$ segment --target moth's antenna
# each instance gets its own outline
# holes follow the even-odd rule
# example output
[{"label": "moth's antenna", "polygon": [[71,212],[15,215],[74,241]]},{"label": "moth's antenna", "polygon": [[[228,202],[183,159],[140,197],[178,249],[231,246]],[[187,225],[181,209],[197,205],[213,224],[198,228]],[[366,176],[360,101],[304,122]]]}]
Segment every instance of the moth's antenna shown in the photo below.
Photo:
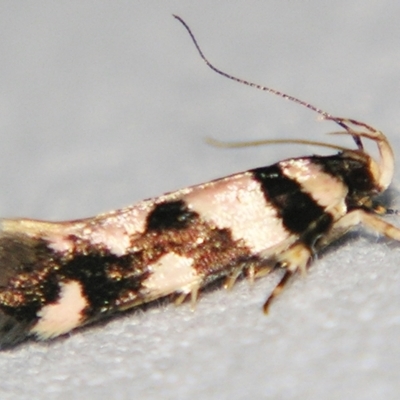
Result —
[{"label": "moth's antenna", "polygon": [[[210,68],[217,73],[227,78],[242,84],[264,91],[268,92],[301,105],[321,115],[324,119],[328,119],[333,121],[343,128],[348,132],[352,134],[351,128],[341,119],[335,117],[323,110],[314,106],[311,104],[292,96],[272,88],[260,85],[231,75],[215,67],[206,57],[202,51],[193,33],[185,21],[180,17],[176,15],[173,15],[185,28],[189,34],[200,56],[209,68]],[[363,147],[360,137],[353,134],[352,136],[358,148],[362,151]]]},{"label": "moth's antenna", "polygon": [[[215,147],[228,148],[239,148],[259,146],[264,145],[287,144],[296,144],[316,146],[328,148],[338,150],[343,152],[351,150],[345,147],[323,142],[299,139],[273,139],[259,140],[239,142],[228,142],[220,141],[210,137],[206,137],[205,140],[207,143]],[[345,133],[344,131],[340,133]]]}]

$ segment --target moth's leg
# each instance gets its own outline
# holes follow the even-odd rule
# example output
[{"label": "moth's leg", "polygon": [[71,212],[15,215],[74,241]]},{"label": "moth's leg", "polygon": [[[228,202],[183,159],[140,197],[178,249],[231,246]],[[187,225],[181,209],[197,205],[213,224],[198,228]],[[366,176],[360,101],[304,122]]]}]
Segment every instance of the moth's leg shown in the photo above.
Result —
[{"label": "moth's leg", "polygon": [[191,289],[190,294],[191,306],[191,310],[193,311],[195,310],[199,294],[200,286],[200,284],[195,284]]},{"label": "moth's leg", "polygon": [[242,274],[244,267],[243,263],[242,265],[241,263],[239,266],[234,269],[233,270],[225,279],[224,284],[223,282],[223,287],[228,290],[232,289],[232,288],[241,274]]},{"label": "moth's leg", "polygon": [[[331,233],[326,236],[326,238],[322,238],[324,246],[329,243],[348,230],[356,225],[361,224],[367,228],[375,232],[400,242],[400,229],[393,225],[385,221],[378,216],[367,212],[363,210],[356,210],[347,214],[335,223],[332,228]],[[299,269],[304,275],[308,261],[312,256],[310,249],[305,245],[301,243],[296,243],[287,250],[280,254],[278,260],[281,266],[285,268],[285,272],[280,281],[264,304],[264,312],[267,313],[270,303],[276,296],[280,294],[291,276]],[[317,246],[318,248],[322,247],[320,241]]]},{"label": "moth's leg", "polygon": [[237,280],[240,276],[244,276],[251,284],[254,283],[254,280],[269,274],[274,268],[276,264],[276,260],[270,257],[269,256],[266,260],[260,261],[260,259],[246,261],[239,264],[227,275],[223,284],[223,287],[228,290],[232,289]]},{"label": "moth's leg", "polygon": [[190,286],[190,290],[186,290],[182,292],[176,292],[175,295],[176,296],[173,301],[173,303],[177,306],[181,305],[190,295],[190,305],[193,312],[195,310],[199,294],[200,288],[200,282],[198,282]]},{"label": "moth's leg", "polygon": [[306,273],[306,268],[308,263],[312,256],[312,252],[308,246],[300,242],[299,241],[277,256],[277,261],[280,266],[286,270],[280,281],[276,286],[264,304],[263,309],[264,313],[268,313],[269,306],[275,297],[276,297],[281,293],[289,279],[293,274],[300,270],[303,275]]},{"label": "moth's leg", "polygon": [[374,214],[369,213],[363,210],[356,210],[347,214],[334,224],[333,230],[345,231],[359,224],[361,224],[372,231],[400,242],[400,228],[397,227],[389,223],[382,219],[378,216]]}]

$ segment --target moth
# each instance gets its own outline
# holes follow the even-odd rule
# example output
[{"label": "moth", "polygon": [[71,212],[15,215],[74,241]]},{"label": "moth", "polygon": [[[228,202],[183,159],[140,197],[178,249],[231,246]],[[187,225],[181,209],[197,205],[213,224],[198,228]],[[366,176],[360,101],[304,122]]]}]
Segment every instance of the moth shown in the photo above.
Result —
[{"label": "moth", "polygon": [[[272,93],[305,106],[339,125],[344,133],[352,136],[357,147],[353,149],[330,145],[339,152],[328,156],[308,156],[287,159],[266,167],[261,167],[143,201],[129,207],[81,220],[61,222],[47,222],[28,219],[2,219],[0,230],[0,347],[5,348],[30,337],[42,340],[56,337],[97,320],[157,299],[173,297],[178,304],[189,297],[194,304],[201,290],[212,283],[220,282],[226,287],[231,287],[239,277],[256,278],[278,268],[285,270],[282,278],[264,303],[265,312],[293,274],[305,271],[314,254],[358,224],[394,240],[400,241],[400,230],[380,217],[392,212],[374,199],[391,184],[394,168],[394,156],[390,145],[384,134],[368,125],[351,119],[338,118],[287,94],[234,77],[214,67],[204,55],[187,24],[179,16],[174,17],[183,24],[202,58],[211,69],[230,79]],[[379,155],[376,160],[363,149],[363,139],[376,143]]]}]

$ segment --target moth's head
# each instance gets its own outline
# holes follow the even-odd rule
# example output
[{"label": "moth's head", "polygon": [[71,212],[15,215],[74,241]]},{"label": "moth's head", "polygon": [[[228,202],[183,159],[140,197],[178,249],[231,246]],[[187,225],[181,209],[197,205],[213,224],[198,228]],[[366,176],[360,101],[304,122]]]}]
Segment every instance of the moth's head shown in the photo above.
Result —
[{"label": "moth's head", "polygon": [[[357,145],[358,150],[351,151],[356,157],[357,153],[360,158],[364,157],[373,181],[375,187],[378,192],[382,192],[388,188],[392,180],[394,171],[394,155],[390,143],[384,134],[371,126],[361,122],[351,119],[332,117],[325,118],[335,122],[346,130],[337,133],[351,135]],[[379,157],[376,159],[367,152],[363,147],[362,138],[368,139],[375,143],[378,147]]]},{"label": "moth's head", "polygon": [[361,132],[356,132],[357,136],[369,139],[377,144],[379,154],[379,158],[375,159],[369,154],[363,151],[366,156],[368,156],[368,166],[376,187],[379,192],[382,192],[386,190],[392,181],[394,170],[394,156],[392,148],[385,135],[381,132],[376,130]]}]

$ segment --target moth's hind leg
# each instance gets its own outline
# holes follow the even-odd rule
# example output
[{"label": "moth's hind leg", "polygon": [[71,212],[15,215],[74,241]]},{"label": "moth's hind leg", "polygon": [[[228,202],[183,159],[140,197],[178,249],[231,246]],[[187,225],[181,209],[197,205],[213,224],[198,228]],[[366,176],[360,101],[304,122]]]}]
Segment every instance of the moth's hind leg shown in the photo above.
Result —
[{"label": "moth's hind leg", "polygon": [[285,269],[285,272],[281,279],[265,302],[263,308],[264,313],[268,314],[269,307],[274,298],[278,296],[282,291],[292,275],[300,270],[301,274],[305,276],[307,265],[312,256],[311,250],[305,244],[298,242],[291,246],[286,250],[279,254],[277,258],[277,262],[280,267]]},{"label": "moth's hind leg", "polygon": [[232,289],[239,277],[243,277],[247,279],[251,284],[254,283],[254,280],[269,274],[274,268],[276,261],[272,261],[269,257],[264,261],[262,261],[258,258],[243,261],[237,264],[236,267],[232,268],[229,274],[225,278],[223,283],[223,287],[228,290]]}]

